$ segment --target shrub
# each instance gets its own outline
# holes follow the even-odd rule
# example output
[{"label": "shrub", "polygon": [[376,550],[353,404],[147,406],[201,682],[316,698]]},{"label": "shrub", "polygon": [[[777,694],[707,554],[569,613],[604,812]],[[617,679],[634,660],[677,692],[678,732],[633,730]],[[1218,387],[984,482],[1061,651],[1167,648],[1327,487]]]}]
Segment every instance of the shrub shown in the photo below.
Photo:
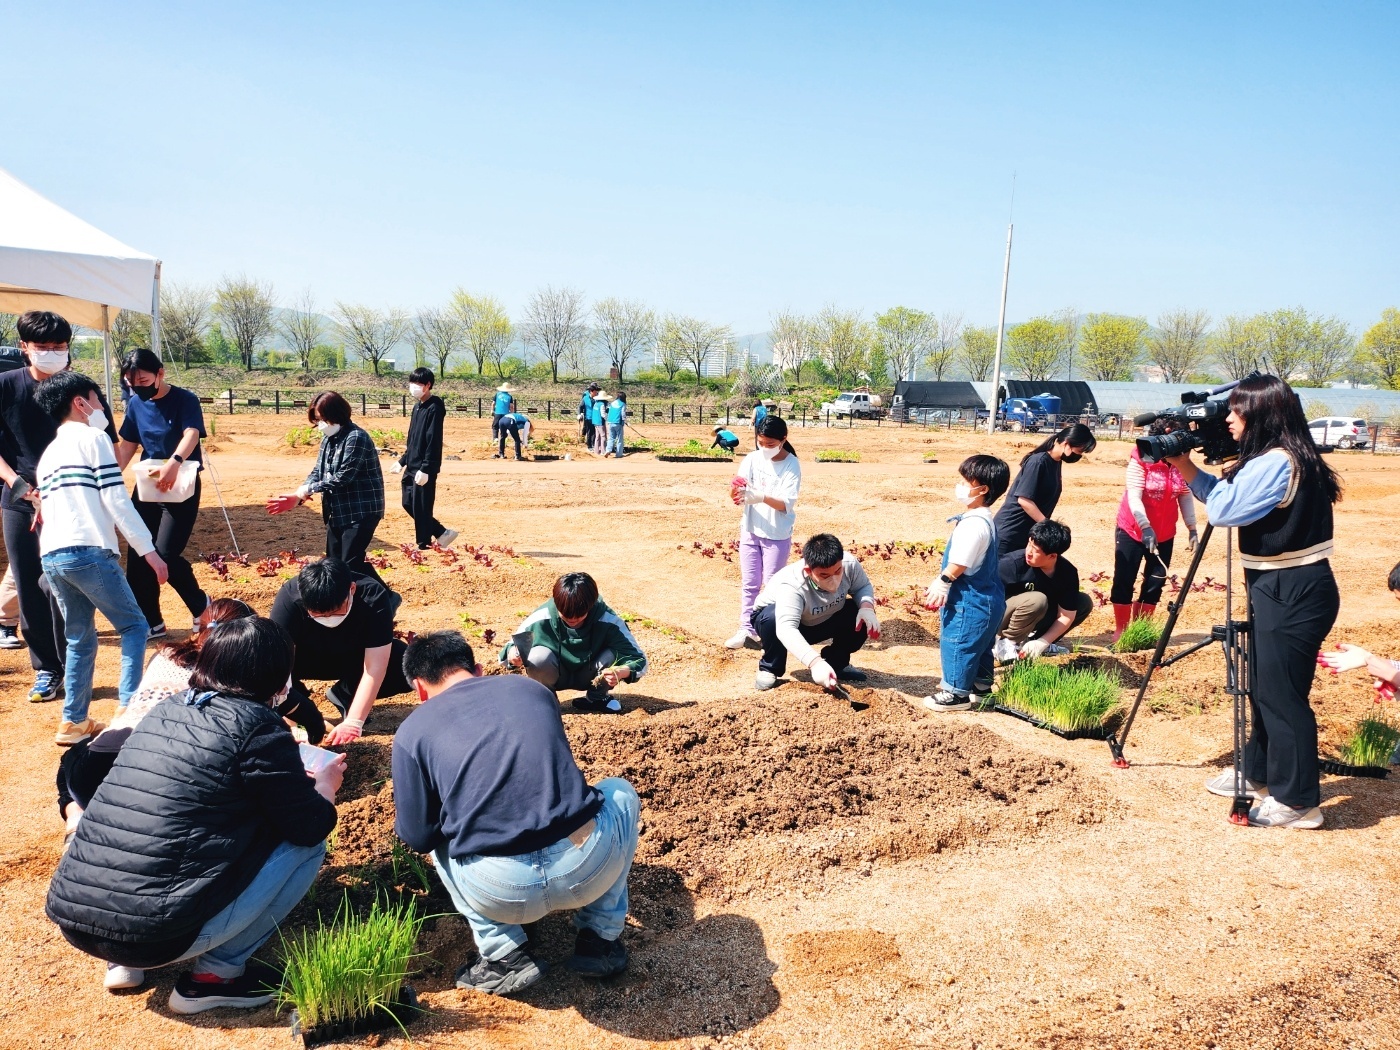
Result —
[{"label": "shrub", "polygon": [[319,433],[314,426],[297,426],[288,430],[284,436],[285,443],[292,448],[296,448],[317,443],[320,439]]},{"label": "shrub", "polygon": [[857,451],[826,449],[817,451],[815,458],[817,462],[858,463],[861,459],[861,454]]},{"label": "shrub", "polygon": [[376,447],[381,448],[395,444],[402,445],[406,438],[402,431],[391,429],[366,429]]},{"label": "shrub", "polygon": [[1037,660],[1023,660],[1017,662],[1006,676],[996,694],[996,703],[1030,716],[1039,722],[1063,731],[1089,730],[1101,727],[1119,704],[1119,682],[1114,674],[1100,669],[1071,669]]},{"label": "shrub", "polygon": [[1344,743],[1339,753],[1339,761],[1345,764],[1358,767],[1376,767],[1383,768],[1387,765],[1396,745],[1400,740],[1400,729],[1385,720],[1377,719],[1364,719],[1357,724]]},{"label": "shrub", "polygon": [[1132,620],[1112,647],[1113,651],[1120,653],[1131,653],[1155,648],[1161,635],[1162,627],[1151,617],[1139,617]]}]

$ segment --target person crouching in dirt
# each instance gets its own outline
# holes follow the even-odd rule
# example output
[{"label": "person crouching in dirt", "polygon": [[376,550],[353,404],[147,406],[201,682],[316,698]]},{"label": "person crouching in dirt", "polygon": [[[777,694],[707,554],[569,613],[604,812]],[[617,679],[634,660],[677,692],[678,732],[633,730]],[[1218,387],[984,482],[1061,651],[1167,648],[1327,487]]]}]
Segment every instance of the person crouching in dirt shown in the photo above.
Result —
[{"label": "person crouching in dirt", "polygon": [[470,926],[479,957],[457,970],[456,987],[499,995],[517,993],[539,980],[546,966],[527,950],[524,924],[537,922],[552,911],[575,910],[575,951],[564,965],[585,977],[603,979],[624,971],[629,957],[621,938],[628,909],[628,879],[638,840],[641,803],[628,782],[612,777],[590,786],[573,757],[554,696],[539,682],[520,676],[483,676],[470,646],[458,632],[438,631],[418,636],[407,648],[402,667],[422,703],[400,726],[391,749],[397,834],[412,850],[433,854],[436,870],[454,904]]},{"label": "person crouching in dirt", "polygon": [[[576,572],[560,576],[554,584],[552,598],[522,622],[499,657],[504,665],[523,669],[526,675],[557,693],[561,689],[585,690],[583,696],[572,699],[573,709],[587,713],[619,713],[622,705],[610,692],[622,681],[637,681],[647,672],[647,659],[623,619],[599,598],[597,584],[588,573]],[[532,637],[528,652],[522,653],[513,638],[526,633]]]},{"label": "person crouching in dirt", "polygon": [[1093,598],[1080,590],[1078,569],[1064,555],[1071,543],[1071,529],[1058,521],[1047,519],[1032,525],[1025,550],[1007,553],[999,560],[999,573],[1006,592],[1006,604],[995,646],[995,656],[999,662],[1011,662],[1019,656],[1030,658],[1048,655],[1061,655],[1069,650],[1056,643],[1088,618],[1094,607]]},{"label": "person crouching in dirt", "polygon": [[713,429],[714,439],[710,448],[720,448],[731,453],[736,451],[740,442],[739,437],[729,430],[717,425]]},{"label": "person crouching in dirt", "polygon": [[[808,539],[802,549],[802,561],[783,567],[773,574],[755,601],[751,622],[763,648],[754,687],[761,692],[773,688],[784,673],[789,653],[809,668],[814,684],[832,689],[840,681],[865,682],[866,673],[849,665],[851,655],[863,647],[868,637],[878,639],[881,629],[874,611],[873,585],[856,557],[845,553],[839,539],[830,534],[818,534]],[[819,653],[813,646],[814,642],[827,642]]]},{"label": "person crouching in dirt", "polygon": [[498,451],[491,458],[505,458],[506,441],[508,437],[514,440],[515,456],[516,461],[523,461],[522,448],[522,440],[528,445],[532,425],[529,417],[522,412],[514,411],[500,416],[496,423],[499,439]]}]

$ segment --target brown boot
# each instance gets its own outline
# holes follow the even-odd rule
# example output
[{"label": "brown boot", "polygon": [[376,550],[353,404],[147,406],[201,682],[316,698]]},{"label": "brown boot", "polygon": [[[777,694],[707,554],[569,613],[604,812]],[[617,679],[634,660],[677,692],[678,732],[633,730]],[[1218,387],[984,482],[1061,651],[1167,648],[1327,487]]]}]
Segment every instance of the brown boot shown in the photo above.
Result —
[{"label": "brown boot", "polygon": [[1132,619],[1133,605],[1113,603],[1115,622],[1115,630],[1113,636],[1113,642],[1117,641]]}]

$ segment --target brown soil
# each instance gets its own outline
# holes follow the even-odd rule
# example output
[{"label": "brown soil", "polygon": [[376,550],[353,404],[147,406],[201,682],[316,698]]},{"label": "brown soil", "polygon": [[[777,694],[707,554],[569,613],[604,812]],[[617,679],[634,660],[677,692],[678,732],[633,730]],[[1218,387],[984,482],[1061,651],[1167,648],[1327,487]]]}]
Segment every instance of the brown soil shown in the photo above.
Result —
[{"label": "brown soil", "polygon": [[[937,683],[937,619],[915,600],[937,566],[926,545],[945,537],[957,462],[974,449],[1018,459],[1033,441],[871,428],[794,433],[806,471],[797,535],[827,530],[860,545],[882,601],[883,638],[856,658],[872,677],[859,712],[797,676],[770,694],[752,693],[755,654],[721,649],[736,620],[735,520],[724,466],[661,464],[649,456],[521,464],[485,459],[486,422],[451,419],[438,517],[462,532],[456,564],[433,555],[417,567],[397,548],[413,535],[390,480],[390,511],[379,532],[404,629],[461,628],[489,663],[502,638],[568,568],[592,571],[609,603],[629,617],[652,662],[649,677],[620,691],[622,717],[565,715],[566,729],[589,776],[625,775],[643,795],[643,832],[631,887],[628,975],[593,986],[558,968],[516,1002],[470,995],[451,986],[472,941],[431,872],[394,849],[389,761],[392,729],[413,710],[407,698],[380,703],[365,739],[352,747],[333,853],[290,927],[378,893],[413,894],[430,914],[417,984],[431,1009],[414,1042],[443,1047],[617,1047],[641,1045],[795,1047],[1377,1047],[1400,1045],[1399,963],[1388,918],[1400,904],[1400,795],[1394,782],[1324,778],[1325,833],[1293,835],[1236,829],[1223,819],[1229,803],[1201,792],[1200,782],[1229,759],[1229,704],[1217,649],[1158,671],[1128,746],[1132,770],[1112,771],[1103,743],[1065,741],[1001,715],[927,715],[917,701]],[[0,995],[9,1006],[0,1046],[284,1047],[286,1024],[270,1010],[177,1019],[165,1005],[174,974],[155,972],[144,989],[118,997],[102,992],[99,965],[71,950],[41,912],[63,831],[52,804],[54,706],[26,704],[27,653],[0,651],[0,779],[10,816],[0,828]],[[262,500],[299,482],[315,449],[287,450],[281,436],[298,418],[220,416],[214,463],[248,566],[231,561],[224,580],[202,561],[195,571],[213,590],[267,607],[289,568],[259,577],[257,560],[291,549],[314,556],[324,533],[312,511],[268,519]],[[1338,512],[1337,575],[1345,598],[1336,637],[1395,654],[1396,610],[1384,587],[1400,478],[1391,459],[1338,454],[1348,493]],[[1126,447],[1110,444],[1067,473],[1060,516],[1076,531],[1071,556],[1085,578],[1108,571]],[[1365,677],[1319,675],[1313,693],[1326,752],[1376,707]],[[1194,642],[1224,617],[1223,591],[1189,595],[1175,643]],[[226,552],[231,541],[210,487],[190,552]],[[573,943],[567,916],[553,915],[530,930],[536,949],[557,964]],[[103,633],[94,715],[109,717],[117,659],[114,639]],[[1100,655],[1120,672],[1129,702],[1149,654]],[[1092,616],[1076,640],[1102,646],[1111,620],[1106,610]],[[855,448],[860,465],[812,463],[817,448]],[[704,430],[651,425],[645,435],[673,445]],[[1223,535],[1206,555],[1201,575],[1224,579]],[[172,594],[164,601],[175,635],[187,624]]]}]

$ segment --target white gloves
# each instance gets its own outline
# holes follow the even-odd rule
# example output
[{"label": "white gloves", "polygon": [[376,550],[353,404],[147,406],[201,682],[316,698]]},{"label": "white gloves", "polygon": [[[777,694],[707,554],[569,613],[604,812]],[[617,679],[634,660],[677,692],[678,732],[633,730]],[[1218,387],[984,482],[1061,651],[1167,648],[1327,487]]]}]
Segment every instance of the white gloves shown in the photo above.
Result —
[{"label": "white gloves", "polygon": [[1145,526],[1141,528],[1142,543],[1148,553],[1155,555],[1158,553],[1158,545],[1155,533],[1151,526]]},{"label": "white gloves", "polygon": [[951,583],[947,581],[940,575],[928,585],[924,603],[927,608],[934,609],[939,609],[946,603],[951,587]]},{"label": "white gloves", "polygon": [[414,476],[414,483],[418,486],[424,486],[429,482],[430,476],[425,472],[419,469]]},{"label": "white gloves", "polygon": [[751,484],[743,488],[742,500],[743,504],[748,505],[758,504],[763,502],[765,498],[765,494],[759,491]]},{"label": "white gloves", "polygon": [[307,484],[303,484],[297,489],[295,494],[299,500],[304,500],[308,498],[309,493]]},{"label": "white gloves", "polygon": [[865,626],[868,639],[878,640],[880,636],[880,625],[873,608],[862,604],[857,614],[856,620],[857,628],[861,625]]},{"label": "white gloves", "polygon": [[1372,654],[1358,646],[1346,643],[1342,643],[1339,651],[1323,653],[1319,655],[1319,662],[1334,672],[1348,671],[1365,667]]},{"label": "white gloves", "polygon": [[390,468],[390,473],[396,475],[402,473],[404,466],[401,462],[396,461]]},{"label": "white gloves", "polygon": [[1044,655],[1050,644],[1049,642],[1042,638],[1037,638],[1028,641],[1023,644],[1020,649],[1020,653],[1021,657],[1030,659],[1040,657]]},{"label": "white gloves", "polygon": [[1195,528],[1189,530],[1188,534],[1187,553],[1194,553],[1198,543],[1198,532]]},{"label": "white gloves", "polygon": [[834,688],[838,682],[836,673],[829,663],[819,658],[811,664],[809,669],[814,683],[824,688]]}]

